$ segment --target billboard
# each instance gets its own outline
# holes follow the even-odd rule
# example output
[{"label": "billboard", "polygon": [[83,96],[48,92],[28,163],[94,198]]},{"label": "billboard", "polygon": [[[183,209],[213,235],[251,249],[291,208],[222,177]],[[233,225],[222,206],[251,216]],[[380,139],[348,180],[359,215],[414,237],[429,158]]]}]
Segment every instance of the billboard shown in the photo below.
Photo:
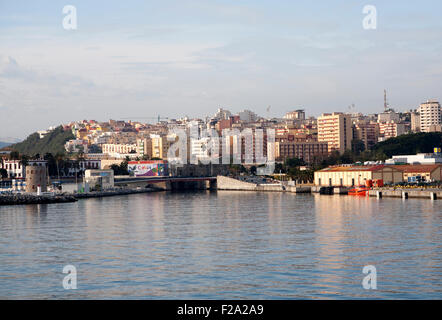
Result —
[{"label": "billboard", "polygon": [[167,162],[162,160],[153,160],[149,161],[128,161],[128,169],[129,173],[137,177],[160,176],[164,176],[168,175],[167,168]]}]

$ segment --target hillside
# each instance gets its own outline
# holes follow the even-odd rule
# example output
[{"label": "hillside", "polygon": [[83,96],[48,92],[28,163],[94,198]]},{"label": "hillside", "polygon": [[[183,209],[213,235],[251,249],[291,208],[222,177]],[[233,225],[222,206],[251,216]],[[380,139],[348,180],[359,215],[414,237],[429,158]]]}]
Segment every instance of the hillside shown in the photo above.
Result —
[{"label": "hillside", "polygon": [[14,150],[24,155],[33,156],[37,154],[43,155],[47,153],[51,153],[54,155],[58,153],[64,154],[65,152],[64,146],[65,142],[71,139],[75,139],[71,131],[64,131],[62,126],[60,126],[45,136],[44,138],[40,139],[38,133],[34,133],[30,135],[27,139],[22,142],[9,146],[8,149]]},{"label": "hillside", "polygon": [[403,135],[395,138],[391,138],[383,142],[376,144],[373,149],[373,152],[377,154],[382,153],[389,157],[393,155],[402,155],[422,153],[432,153],[435,147],[442,148],[442,132],[434,132],[432,133],[419,133]]}]

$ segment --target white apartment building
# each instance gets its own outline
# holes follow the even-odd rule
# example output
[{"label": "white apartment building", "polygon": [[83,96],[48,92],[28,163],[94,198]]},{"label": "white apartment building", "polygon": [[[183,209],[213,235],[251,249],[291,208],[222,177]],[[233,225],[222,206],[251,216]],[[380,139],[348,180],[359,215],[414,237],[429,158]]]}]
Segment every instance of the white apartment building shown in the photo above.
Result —
[{"label": "white apartment building", "polygon": [[305,120],[305,114],[304,110],[301,109],[285,113],[284,119],[295,120]]},{"label": "white apartment building", "polygon": [[318,142],[327,142],[328,146],[329,152],[338,151],[342,154],[347,150],[351,150],[352,132],[352,128],[351,115],[338,112],[335,112],[331,114],[322,114],[322,116],[318,117],[317,123],[318,131]]},{"label": "white apartment building", "polygon": [[392,158],[385,161],[385,164],[404,164],[425,165],[442,164],[442,154],[440,153],[430,153],[426,154],[424,153],[420,153],[422,154],[410,155],[405,155],[393,156]]},{"label": "white apartment building", "polygon": [[78,162],[72,161],[70,161],[70,165],[68,165],[68,167],[67,171],[61,170],[60,171],[60,175],[63,176],[71,177],[75,177],[76,173],[77,173],[81,172],[83,175],[86,170],[92,169],[96,169],[95,170],[101,169],[101,160],[89,159],[85,159],[87,160],[79,160]]},{"label": "white apartment building", "polygon": [[420,116],[418,112],[411,112],[411,131],[414,132],[420,132]]},{"label": "white apartment building", "polygon": [[78,139],[73,139],[75,140],[70,140],[66,142],[64,147],[67,152],[80,152],[87,153],[88,151],[88,143],[86,140]]},{"label": "white apartment building", "polygon": [[7,172],[7,177],[10,178],[25,178],[25,167],[22,165],[20,160],[5,160],[0,162],[0,168],[5,169]]},{"label": "white apartment building", "polygon": [[[219,157],[219,141],[217,144],[215,141],[213,145],[210,137],[204,137],[206,138],[195,139],[191,139],[190,142],[191,159],[196,160],[208,161],[213,156],[214,158]],[[216,152],[212,155],[213,150],[214,151]]]},{"label": "white apartment building", "polygon": [[102,147],[102,153],[108,154],[112,156],[112,155],[121,154],[127,154],[137,152],[137,144],[103,144]]},{"label": "white apartment building", "polygon": [[391,122],[396,122],[396,123],[400,122],[400,114],[393,111],[387,111],[379,114],[378,115],[378,123]]},{"label": "white apartment building", "polygon": [[213,119],[218,120],[229,119],[231,116],[231,112],[222,108],[219,108],[213,117]]},{"label": "white apartment building", "polygon": [[239,111],[238,115],[241,121],[248,122],[253,122],[257,121],[258,117],[255,113],[249,110],[244,110],[240,112]]},{"label": "white apartment building", "polygon": [[418,109],[420,116],[420,132],[430,132],[432,126],[437,126],[442,124],[441,117],[441,107],[439,102],[435,100],[426,100],[428,102],[422,103]]}]

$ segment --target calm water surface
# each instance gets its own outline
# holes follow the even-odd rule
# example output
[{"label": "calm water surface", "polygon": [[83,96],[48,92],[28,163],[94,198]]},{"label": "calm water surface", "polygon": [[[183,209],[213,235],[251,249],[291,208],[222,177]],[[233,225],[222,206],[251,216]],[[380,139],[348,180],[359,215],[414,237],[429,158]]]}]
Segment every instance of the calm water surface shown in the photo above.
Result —
[{"label": "calm water surface", "polygon": [[[0,207],[0,299],[90,299],[94,298],[201,299],[331,299],[339,298],[442,299],[442,210],[440,201],[360,198],[344,196],[301,195],[276,193],[220,192],[203,192],[199,193],[156,193],[83,200],[73,204],[60,204]],[[78,290],[63,290],[63,267],[68,264],[76,266],[78,275]],[[364,276],[362,270],[365,265],[374,265],[377,269],[377,290],[364,290],[361,283]]]}]

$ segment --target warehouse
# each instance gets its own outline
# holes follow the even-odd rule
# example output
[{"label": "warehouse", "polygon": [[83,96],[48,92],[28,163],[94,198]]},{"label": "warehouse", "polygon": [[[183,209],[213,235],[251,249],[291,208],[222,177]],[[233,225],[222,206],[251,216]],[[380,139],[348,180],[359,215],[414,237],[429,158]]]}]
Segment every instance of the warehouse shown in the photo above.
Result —
[{"label": "warehouse", "polygon": [[343,186],[348,187],[360,185],[365,185],[367,180],[383,180],[383,184],[393,184],[403,182],[403,172],[395,166],[375,165],[362,166],[360,165],[342,165],[340,166],[332,166],[315,172],[314,177],[316,187],[317,186]]},{"label": "warehouse", "polygon": [[442,175],[442,165],[438,164],[431,165],[397,165],[393,166],[393,167],[402,171],[403,173],[403,181],[412,183],[417,182],[428,182],[441,181]]}]

